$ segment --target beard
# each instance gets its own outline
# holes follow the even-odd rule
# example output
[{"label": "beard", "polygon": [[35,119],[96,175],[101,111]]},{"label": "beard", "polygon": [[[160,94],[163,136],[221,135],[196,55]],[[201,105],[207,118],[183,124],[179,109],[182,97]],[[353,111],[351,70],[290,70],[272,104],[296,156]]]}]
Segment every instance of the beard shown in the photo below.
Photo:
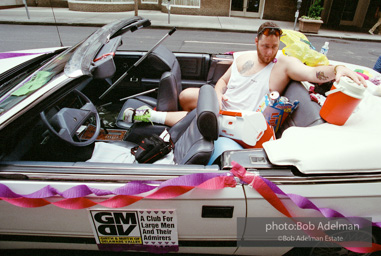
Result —
[{"label": "beard", "polygon": [[273,55],[269,56],[271,55],[266,55],[266,56],[258,49],[257,48],[257,53],[259,61],[265,64],[268,64],[274,60],[276,56],[278,51],[275,51]]}]

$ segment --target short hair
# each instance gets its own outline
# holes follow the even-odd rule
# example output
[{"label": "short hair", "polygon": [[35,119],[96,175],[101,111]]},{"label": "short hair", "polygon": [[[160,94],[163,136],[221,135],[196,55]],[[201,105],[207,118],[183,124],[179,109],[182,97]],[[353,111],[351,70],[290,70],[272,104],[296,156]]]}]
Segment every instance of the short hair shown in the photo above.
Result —
[{"label": "short hair", "polygon": [[[275,22],[267,21],[269,22],[264,22],[264,23],[259,26],[261,27],[259,27],[257,32],[258,33],[262,31],[264,28],[269,27],[277,28],[281,29]],[[263,34],[258,35],[257,33],[257,35],[258,39],[260,39],[260,38]]]}]

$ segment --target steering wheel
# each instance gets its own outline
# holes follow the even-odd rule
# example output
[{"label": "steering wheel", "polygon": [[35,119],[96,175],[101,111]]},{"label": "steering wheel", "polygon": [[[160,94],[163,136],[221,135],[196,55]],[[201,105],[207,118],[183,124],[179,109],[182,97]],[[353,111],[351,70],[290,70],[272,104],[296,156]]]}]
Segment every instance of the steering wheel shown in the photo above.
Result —
[{"label": "steering wheel", "polygon": [[[89,98],[79,91],[77,90],[72,91],[78,96],[83,99],[86,103],[79,109],[73,108],[63,108],[58,112],[48,121],[44,110],[40,113],[40,117],[51,133],[60,139],[74,146],[80,147],[89,145],[93,143],[99,135],[101,128],[100,118],[95,105],[91,102]],[[95,131],[92,137],[85,141],[75,141],[73,137],[75,136],[77,131],[91,116],[95,116],[96,126]]]}]

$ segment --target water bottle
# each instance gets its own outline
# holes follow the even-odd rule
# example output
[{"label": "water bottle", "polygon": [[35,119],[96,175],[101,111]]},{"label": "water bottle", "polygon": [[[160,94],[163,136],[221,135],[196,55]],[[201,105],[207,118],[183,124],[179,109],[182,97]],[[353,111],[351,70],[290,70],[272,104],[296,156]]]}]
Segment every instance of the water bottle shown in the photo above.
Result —
[{"label": "water bottle", "polygon": [[329,42],[325,42],[325,43],[322,47],[320,53],[325,54],[323,55],[327,55],[329,48]]}]

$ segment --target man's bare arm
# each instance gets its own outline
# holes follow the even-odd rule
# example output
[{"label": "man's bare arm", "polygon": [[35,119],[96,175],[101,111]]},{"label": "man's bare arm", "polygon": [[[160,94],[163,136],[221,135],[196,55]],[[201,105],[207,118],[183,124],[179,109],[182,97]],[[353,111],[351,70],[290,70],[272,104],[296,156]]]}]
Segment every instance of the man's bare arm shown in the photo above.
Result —
[{"label": "man's bare arm", "polygon": [[227,89],[227,85],[229,81],[231,74],[231,70],[232,66],[230,66],[228,70],[225,73],[217,82],[215,86],[215,89],[219,103],[220,109],[222,106],[223,94],[225,93]]},{"label": "man's bare arm", "polygon": [[293,57],[284,56],[287,68],[287,73],[290,78],[297,81],[307,81],[315,83],[323,83],[334,80],[339,81],[341,76],[348,76],[358,84],[362,84],[366,87],[366,83],[363,77],[362,77],[355,72],[341,65],[333,66],[324,66],[310,67],[305,65],[297,59]]}]

